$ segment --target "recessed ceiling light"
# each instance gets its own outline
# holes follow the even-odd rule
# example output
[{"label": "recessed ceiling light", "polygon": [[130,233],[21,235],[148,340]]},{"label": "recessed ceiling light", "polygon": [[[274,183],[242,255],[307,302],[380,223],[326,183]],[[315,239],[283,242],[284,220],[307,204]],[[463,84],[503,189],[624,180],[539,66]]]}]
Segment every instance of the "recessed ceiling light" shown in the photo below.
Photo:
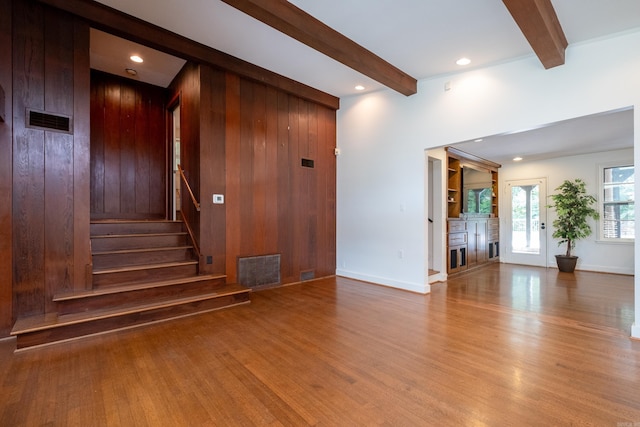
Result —
[{"label": "recessed ceiling light", "polygon": [[456,62],[457,65],[463,66],[467,65],[471,63],[471,60],[468,58],[465,57],[458,59]]},{"label": "recessed ceiling light", "polygon": [[143,60],[140,56],[136,55],[132,55],[131,57],[130,55],[130,59],[134,62],[138,63],[142,63],[143,61]]},{"label": "recessed ceiling light", "polygon": [[523,158],[518,156],[519,157],[512,158],[514,159],[512,160],[517,162],[523,160]]},{"label": "recessed ceiling light", "polygon": [[365,87],[361,85],[356,85],[355,88],[355,90],[361,91],[365,89]]},{"label": "recessed ceiling light", "polygon": [[475,139],[474,142],[481,142],[484,140],[481,138],[477,139]]},{"label": "recessed ceiling light", "polygon": [[137,71],[134,69],[130,68],[126,68],[125,71],[128,74],[132,76],[137,76]]}]

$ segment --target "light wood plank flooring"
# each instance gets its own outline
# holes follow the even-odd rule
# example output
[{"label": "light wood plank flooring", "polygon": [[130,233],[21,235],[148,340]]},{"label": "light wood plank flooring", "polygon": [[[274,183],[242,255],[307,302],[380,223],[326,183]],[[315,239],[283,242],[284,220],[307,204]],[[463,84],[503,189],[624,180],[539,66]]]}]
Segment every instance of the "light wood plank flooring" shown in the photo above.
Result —
[{"label": "light wood plank flooring", "polygon": [[211,426],[237,425],[414,426],[544,426],[589,425],[618,427],[640,425],[640,342],[628,339],[633,313],[633,277],[582,272],[572,275],[555,270],[496,264],[433,286],[431,294],[425,296],[341,278],[325,279],[253,293],[251,304],[124,331],[14,353],[11,343],[0,344],[0,426]]}]

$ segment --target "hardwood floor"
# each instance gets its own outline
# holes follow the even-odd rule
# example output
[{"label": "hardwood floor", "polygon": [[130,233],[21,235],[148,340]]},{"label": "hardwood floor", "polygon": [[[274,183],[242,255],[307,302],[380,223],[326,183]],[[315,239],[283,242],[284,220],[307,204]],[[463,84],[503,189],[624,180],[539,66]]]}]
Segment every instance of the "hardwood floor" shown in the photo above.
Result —
[{"label": "hardwood floor", "polygon": [[633,313],[633,277],[582,272],[573,275],[548,269],[496,264],[432,286],[432,293],[426,296],[340,278],[325,279],[253,293],[251,304],[167,322],[16,353],[10,343],[0,345],[1,426],[87,426],[326,425],[549,426],[568,425],[631,426],[640,424],[640,342],[628,339]]}]

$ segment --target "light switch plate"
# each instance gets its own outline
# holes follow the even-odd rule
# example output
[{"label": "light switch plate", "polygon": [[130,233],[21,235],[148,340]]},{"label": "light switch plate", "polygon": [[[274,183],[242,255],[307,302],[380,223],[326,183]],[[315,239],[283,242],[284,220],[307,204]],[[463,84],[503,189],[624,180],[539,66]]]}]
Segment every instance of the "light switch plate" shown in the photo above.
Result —
[{"label": "light switch plate", "polygon": [[213,197],[213,203],[216,204],[224,204],[224,195],[220,194],[214,194]]}]

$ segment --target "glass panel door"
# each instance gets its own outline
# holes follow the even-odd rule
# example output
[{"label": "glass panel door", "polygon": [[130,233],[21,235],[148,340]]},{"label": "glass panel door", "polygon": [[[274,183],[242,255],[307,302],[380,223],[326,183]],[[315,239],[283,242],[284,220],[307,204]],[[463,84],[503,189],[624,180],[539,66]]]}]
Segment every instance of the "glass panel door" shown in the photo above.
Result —
[{"label": "glass panel door", "polygon": [[546,210],[545,205],[546,197],[545,190],[547,182],[543,179],[507,181],[507,199],[510,205],[508,212],[509,233],[507,245],[508,251],[506,262],[547,267],[546,256]]}]

